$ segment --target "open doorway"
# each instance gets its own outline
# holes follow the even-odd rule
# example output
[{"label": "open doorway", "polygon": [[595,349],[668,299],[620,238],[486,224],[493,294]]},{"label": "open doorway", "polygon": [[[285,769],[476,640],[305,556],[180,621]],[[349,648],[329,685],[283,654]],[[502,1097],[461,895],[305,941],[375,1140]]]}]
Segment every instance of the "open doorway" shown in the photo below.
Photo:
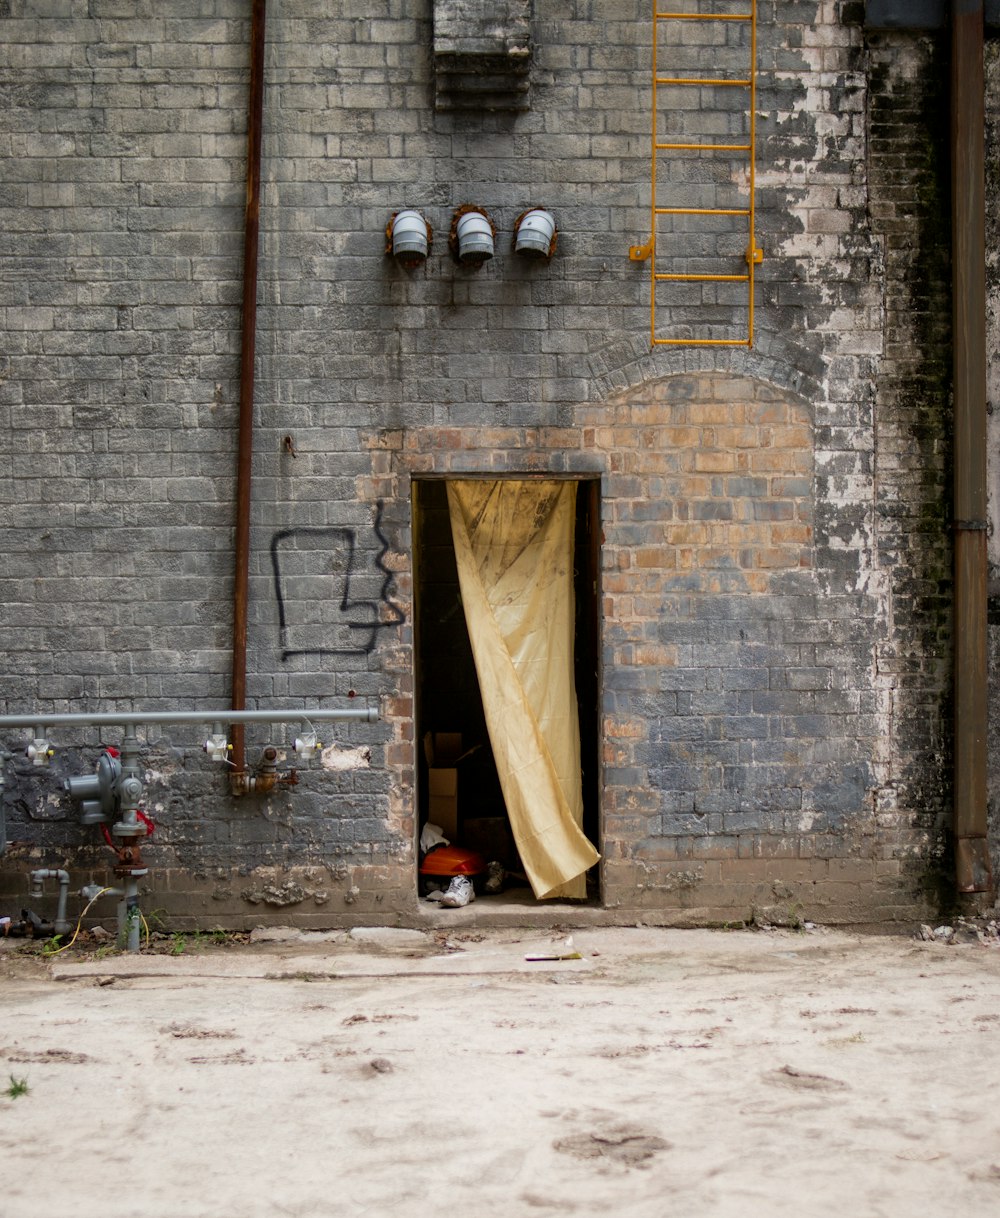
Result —
[{"label": "open doorway", "polygon": [[[448,840],[504,867],[507,880],[498,895],[479,898],[499,902],[534,900],[515,837],[491,739],[461,592],[446,479],[438,478],[413,479],[414,648],[419,828],[449,817]],[[582,805],[581,830],[588,841],[599,847],[599,652],[600,483],[597,479],[575,480],[575,503],[568,544],[572,549],[572,613],[573,633],[572,683],[575,687],[580,746],[579,764]],[[599,900],[599,867],[591,866],[578,896]],[[556,485],[552,478],[529,480],[548,487]]]}]

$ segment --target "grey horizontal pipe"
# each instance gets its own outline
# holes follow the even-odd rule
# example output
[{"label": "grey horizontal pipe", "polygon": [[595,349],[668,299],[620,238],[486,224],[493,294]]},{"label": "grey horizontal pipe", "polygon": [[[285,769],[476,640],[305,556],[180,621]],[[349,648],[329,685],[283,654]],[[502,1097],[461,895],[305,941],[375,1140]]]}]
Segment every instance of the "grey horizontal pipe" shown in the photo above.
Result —
[{"label": "grey horizontal pipe", "polygon": [[374,722],[379,718],[378,708],[367,706],[347,709],[319,709],[241,710],[222,709],[217,711],[170,711],[12,715],[0,716],[0,728],[27,728],[63,725],[117,726],[123,727],[185,723],[215,724],[254,723],[306,723],[351,720]]}]

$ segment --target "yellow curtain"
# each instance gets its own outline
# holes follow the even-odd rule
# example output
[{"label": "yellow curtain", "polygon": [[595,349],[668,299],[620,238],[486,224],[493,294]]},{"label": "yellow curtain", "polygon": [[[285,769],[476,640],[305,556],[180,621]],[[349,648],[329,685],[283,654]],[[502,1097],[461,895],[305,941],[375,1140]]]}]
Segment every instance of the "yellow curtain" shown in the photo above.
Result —
[{"label": "yellow curtain", "polygon": [[507,480],[447,482],[448,500],[460,586],[490,739],[513,835],[536,898],[586,897],[586,871],[601,857],[583,833],[579,727],[573,667],[574,643],[573,546],[576,488],[573,482]]}]

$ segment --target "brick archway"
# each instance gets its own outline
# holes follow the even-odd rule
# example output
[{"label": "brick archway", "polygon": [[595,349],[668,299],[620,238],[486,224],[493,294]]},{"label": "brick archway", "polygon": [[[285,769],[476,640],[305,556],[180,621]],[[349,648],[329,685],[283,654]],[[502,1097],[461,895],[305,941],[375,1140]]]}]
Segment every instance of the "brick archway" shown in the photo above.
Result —
[{"label": "brick archway", "polygon": [[[814,541],[814,432],[809,405],[785,387],[720,373],[669,377],[633,388],[589,411],[584,446],[600,451],[607,468],[604,492],[603,602],[605,891],[610,902],[638,908],[688,908],[704,920],[725,911],[774,906],[779,891],[793,902],[804,880],[811,901],[839,858],[856,848],[851,835],[873,833],[871,748],[851,686],[863,685],[870,670],[870,648],[849,598],[831,596]],[[871,861],[862,864],[855,882],[874,874]]]},{"label": "brick archway", "polygon": [[585,431],[585,442],[605,451],[608,469],[605,567],[612,586],[634,594],[767,592],[780,574],[813,567],[813,441],[810,411],[800,399],[769,384],[725,376],[671,377],[630,392],[604,407],[602,423]]}]

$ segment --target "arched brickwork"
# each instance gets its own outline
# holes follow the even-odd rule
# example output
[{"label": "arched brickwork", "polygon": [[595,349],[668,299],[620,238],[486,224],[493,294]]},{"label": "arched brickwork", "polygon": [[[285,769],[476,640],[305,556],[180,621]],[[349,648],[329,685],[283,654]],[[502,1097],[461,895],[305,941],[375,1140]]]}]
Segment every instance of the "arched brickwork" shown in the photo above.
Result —
[{"label": "arched brickwork", "polygon": [[848,868],[856,898],[875,881],[872,743],[862,713],[871,679],[871,640],[858,614],[858,598],[831,595],[824,547],[814,537],[815,440],[810,405],[786,386],[717,371],[669,376],[632,388],[587,411],[583,444],[605,462],[603,577],[604,801],[605,893],[612,905],[705,911],[771,909],[800,898],[813,910],[842,899]]},{"label": "arched brickwork", "polygon": [[631,392],[602,410],[603,422],[585,430],[585,442],[608,454],[605,593],[647,594],[768,592],[783,573],[813,566],[813,453],[811,420],[807,406],[786,391],[745,379],[702,375],[667,378]]}]

